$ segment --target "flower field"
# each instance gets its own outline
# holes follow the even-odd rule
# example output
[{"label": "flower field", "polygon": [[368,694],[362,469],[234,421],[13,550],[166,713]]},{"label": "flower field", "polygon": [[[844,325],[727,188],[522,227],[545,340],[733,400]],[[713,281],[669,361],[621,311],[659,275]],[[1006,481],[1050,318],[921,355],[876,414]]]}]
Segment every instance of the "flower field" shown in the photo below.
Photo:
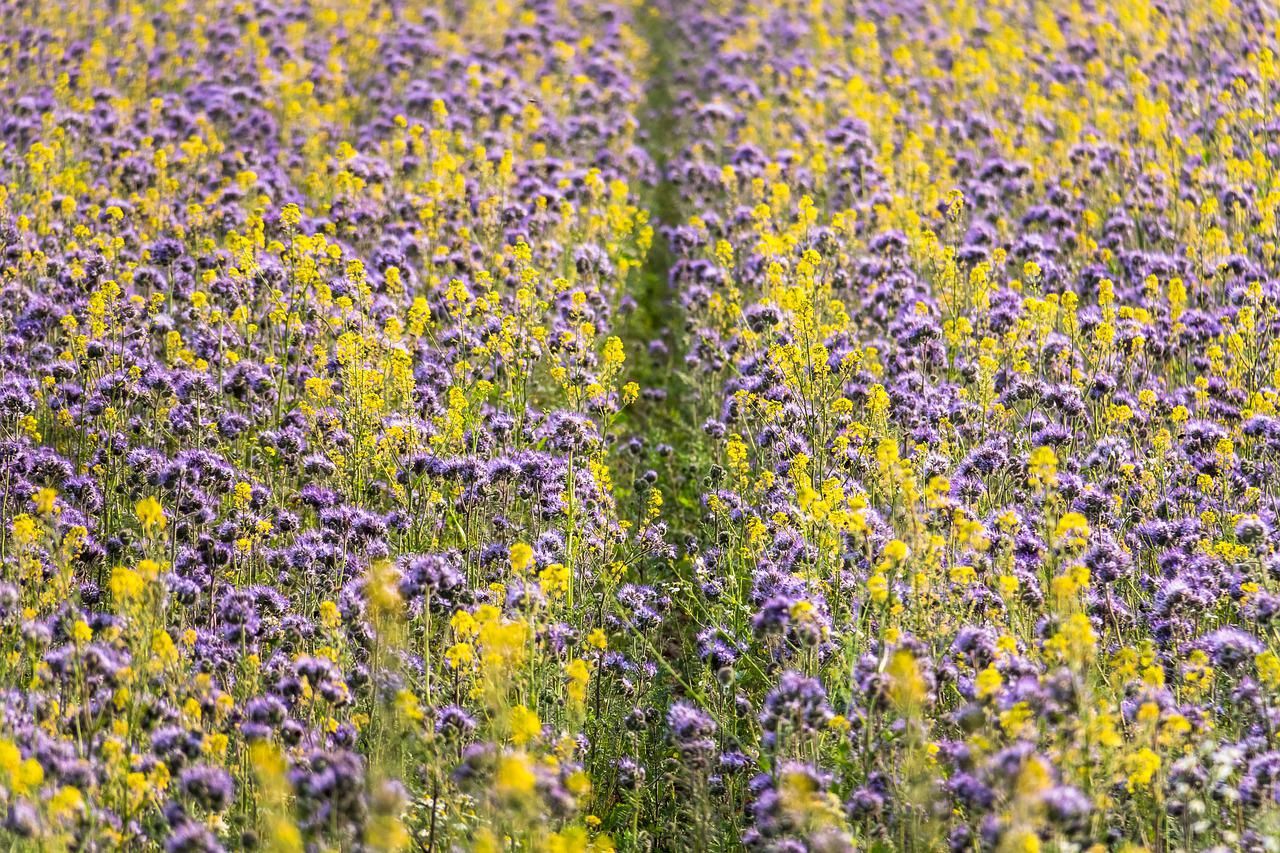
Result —
[{"label": "flower field", "polygon": [[974,851],[1280,851],[1280,10],[1265,0],[708,0],[438,0],[0,0],[0,849],[11,851]]}]

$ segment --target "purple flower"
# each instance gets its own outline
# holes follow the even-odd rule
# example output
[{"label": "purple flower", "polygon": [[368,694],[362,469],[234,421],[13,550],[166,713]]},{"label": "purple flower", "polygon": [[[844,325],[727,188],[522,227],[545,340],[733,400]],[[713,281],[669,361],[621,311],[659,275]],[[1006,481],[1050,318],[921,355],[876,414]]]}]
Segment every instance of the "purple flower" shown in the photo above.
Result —
[{"label": "purple flower", "polygon": [[186,769],[179,775],[178,786],[183,793],[202,808],[214,812],[224,811],[230,804],[234,796],[235,787],[230,775],[224,768],[207,765],[197,765]]}]

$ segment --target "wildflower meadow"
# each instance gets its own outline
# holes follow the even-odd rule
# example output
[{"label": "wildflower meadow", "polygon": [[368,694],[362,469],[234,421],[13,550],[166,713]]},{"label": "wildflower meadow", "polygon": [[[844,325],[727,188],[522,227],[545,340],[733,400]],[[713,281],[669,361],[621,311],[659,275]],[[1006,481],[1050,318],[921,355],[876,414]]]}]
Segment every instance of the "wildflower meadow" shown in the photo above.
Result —
[{"label": "wildflower meadow", "polygon": [[1137,853],[1280,850],[1280,6],[1254,0],[0,0],[0,851],[32,851],[478,851]]}]

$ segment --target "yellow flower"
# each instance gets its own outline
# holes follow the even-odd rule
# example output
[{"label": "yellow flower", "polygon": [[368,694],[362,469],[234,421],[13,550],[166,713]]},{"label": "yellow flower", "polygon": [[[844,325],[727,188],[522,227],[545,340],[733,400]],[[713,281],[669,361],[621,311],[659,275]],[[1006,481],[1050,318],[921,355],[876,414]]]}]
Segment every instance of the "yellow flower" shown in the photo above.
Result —
[{"label": "yellow flower", "polygon": [[131,772],[126,775],[126,785],[129,794],[130,812],[138,809],[150,797],[150,789],[146,774],[139,772]]},{"label": "yellow flower", "polygon": [[281,208],[279,220],[284,227],[291,229],[296,229],[301,222],[302,216],[298,204],[290,203]]},{"label": "yellow flower", "polygon": [[1149,748],[1144,747],[1138,751],[1126,757],[1125,764],[1128,771],[1128,788],[1131,793],[1139,788],[1146,787],[1151,784],[1154,776],[1161,766],[1161,758]]},{"label": "yellow flower", "polygon": [[55,514],[58,508],[56,504],[57,492],[51,488],[42,488],[37,491],[33,497],[37,510],[40,514],[46,516]]},{"label": "yellow flower", "polygon": [[886,669],[886,673],[890,680],[889,689],[891,698],[900,709],[904,709],[921,704],[927,696],[927,686],[915,656],[905,649],[898,649],[892,656]]},{"label": "yellow flower", "polygon": [[881,604],[888,600],[888,583],[886,577],[882,574],[876,573],[869,578],[867,583],[868,591],[873,602],[877,604]]},{"label": "yellow flower", "polygon": [[320,603],[319,612],[321,622],[324,627],[329,630],[333,630],[340,626],[341,622],[341,614],[336,604],[333,601],[327,600]]},{"label": "yellow flower", "polygon": [[558,597],[566,593],[569,587],[570,579],[570,571],[561,563],[552,563],[539,573],[539,579],[544,593],[553,598]]},{"label": "yellow flower", "polygon": [[513,799],[527,798],[535,792],[536,777],[533,771],[532,762],[529,756],[523,753],[512,753],[503,756],[498,763],[494,780],[495,792],[501,797]]},{"label": "yellow flower", "polygon": [[1036,796],[1052,786],[1052,778],[1049,767],[1039,757],[1031,756],[1023,766],[1016,781],[1016,788],[1019,793],[1028,796]]},{"label": "yellow flower", "polygon": [[153,527],[164,531],[167,521],[163,508],[157,499],[153,497],[147,497],[137,503],[135,509],[136,516],[146,531],[150,533]]},{"label": "yellow flower", "polygon": [[49,802],[49,814],[55,820],[60,821],[77,813],[84,807],[83,797],[78,789],[74,787],[66,786],[59,789]]},{"label": "yellow flower", "polygon": [[1038,853],[1041,849],[1041,843],[1037,834],[1029,830],[1019,830],[1009,834],[1002,842],[999,848],[1002,853]]},{"label": "yellow flower", "polygon": [[518,746],[522,746],[541,735],[542,724],[537,714],[523,705],[519,705],[512,709],[510,717],[511,736],[512,742]]},{"label": "yellow flower", "polygon": [[533,559],[533,553],[532,549],[528,544],[522,543],[516,543],[510,547],[509,553],[509,557],[512,570],[515,574],[520,575],[524,573],[532,563]]},{"label": "yellow flower", "polygon": [[44,777],[42,766],[33,758],[22,759],[18,746],[7,740],[0,738],[0,772],[7,777],[8,787],[18,794],[25,795],[40,785]]},{"label": "yellow flower", "polygon": [[1090,534],[1090,527],[1084,516],[1077,512],[1068,512],[1059,519],[1056,527],[1054,541],[1059,547],[1074,548],[1079,547],[1085,544]]},{"label": "yellow flower", "polygon": [[506,622],[498,620],[484,622],[479,633],[479,643],[484,652],[483,664],[490,673],[496,675],[501,674],[521,665],[525,659],[530,628],[528,624],[519,620]]},{"label": "yellow flower", "polygon": [[1172,745],[1191,732],[1192,728],[1190,721],[1181,714],[1174,713],[1170,715],[1161,727],[1160,740],[1162,745]]},{"label": "yellow flower", "polygon": [[474,637],[478,631],[478,627],[477,620],[467,610],[457,610],[450,619],[450,627],[457,636],[461,638],[467,638]]},{"label": "yellow flower", "polygon": [[613,372],[625,362],[625,352],[621,339],[615,336],[610,336],[606,340],[603,352],[603,356],[606,372]]},{"label": "yellow flower", "polygon": [[29,545],[37,539],[38,529],[35,521],[30,515],[23,513],[15,516],[11,523],[11,532],[17,544],[21,546]]},{"label": "yellow flower", "polygon": [[1033,717],[1033,713],[1026,702],[1018,702],[1010,708],[999,713],[998,717],[1001,728],[1009,737],[1018,737]]},{"label": "yellow flower", "polygon": [[1045,488],[1054,486],[1057,482],[1058,460],[1052,447],[1040,446],[1031,453],[1028,464],[1029,472],[1029,481],[1034,486]]},{"label": "yellow flower", "polygon": [[1003,682],[1000,674],[994,665],[990,665],[979,673],[975,680],[975,687],[977,695],[980,699],[985,699],[997,694]]},{"label": "yellow flower", "polygon": [[404,718],[416,722],[420,721],[425,717],[417,697],[411,690],[403,689],[396,694],[395,703],[396,708]]},{"label": "yellow flower", "polygon": [[1077,612],[1068,617],[1054,636],[1046,644],[1046,649],[1055,652],[1067,662],[1082,665],[1091,660],[1094,654],[1097,638],[1087,614]]},{"label": "yellow flower", "polygon": [[1259,680],[1265,685],[1273,689],[1280,686],[1280,656],[1269,650],[1257,655],[1255,659]]},{"label": "yellow flower", "polygon": [[790,615],[792,619],[800,623],[804,623],[811,619],[814,609],[813,603],[805,599],[799,599],[790,607]]},{"label": "yellow flower", "polygon": [[474,662],[474,650],[470,644],[464,642],[455,644],[446,653],[445,657],[446,661],[451,668],[455,670]]},{"label": "yellow flower", "polygon": [[175,664],[179,660],[180,654],[170,635],[166,630],[158,628],[152,634],[152,659],[149,663],[153,669]]},{"label": "yellow flower", "polygon": [[590,675],[587,663],[581,659],[575,659],[566,664],[565,671],[567,681],[566,690],[570,700],[577,706],[583,705],[586,701],[587,687]]},{"label": "yellow flower", "polygon": [[79,645],[83,645],[91,641],[93,636],[93,632],[90,626],[82,620],[77,620],[74,624],[71,631],[71,635],[74,642]]},{"label": "yellow flower", "polygon": [[123,566],[117,566],[111,572],[111,597],[123,605],[142,597],[142,590],[147,588],[142,579],[142,576],[131,569],[127,569]]}]

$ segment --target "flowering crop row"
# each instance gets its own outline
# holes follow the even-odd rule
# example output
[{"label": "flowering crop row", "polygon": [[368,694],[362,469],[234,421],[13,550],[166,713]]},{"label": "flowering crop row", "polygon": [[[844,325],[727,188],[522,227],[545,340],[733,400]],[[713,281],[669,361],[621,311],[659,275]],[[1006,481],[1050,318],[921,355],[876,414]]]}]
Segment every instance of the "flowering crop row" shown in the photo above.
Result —
[{"label": "flowering crop row", "polygon": [[675,78],[682,144],[667,169],[689,209],[671,233],[674,290],[688,316],[682,349],[698,421],[719,450],[701,505],[702,531],[678,605],[692,619],[710,716],[737,752],[708,751],[689,782],[719,809],[743,812],[742,839],[750,848],[1015,850],[1269,848],[1278,843],[1280,681],[1274,476],[1280,316],[1274,274],[1277,204],[1274,15],[1262,5],[1116,3],[1095,10],[1037,4],[854,4],[853,13],[742,2],[729,12],[679,17],[683,48],[698,58]]},{"label": "flowering crop row", "polygon": [[1280,850],[1280,560],[1275,473],[1280,461],[1279,16],[1262,0],[1085,3],[772,0],[438,3],[373,0],[9,3],[0,14],[0,500],[0,831],[10,849],[529,850]]}]

